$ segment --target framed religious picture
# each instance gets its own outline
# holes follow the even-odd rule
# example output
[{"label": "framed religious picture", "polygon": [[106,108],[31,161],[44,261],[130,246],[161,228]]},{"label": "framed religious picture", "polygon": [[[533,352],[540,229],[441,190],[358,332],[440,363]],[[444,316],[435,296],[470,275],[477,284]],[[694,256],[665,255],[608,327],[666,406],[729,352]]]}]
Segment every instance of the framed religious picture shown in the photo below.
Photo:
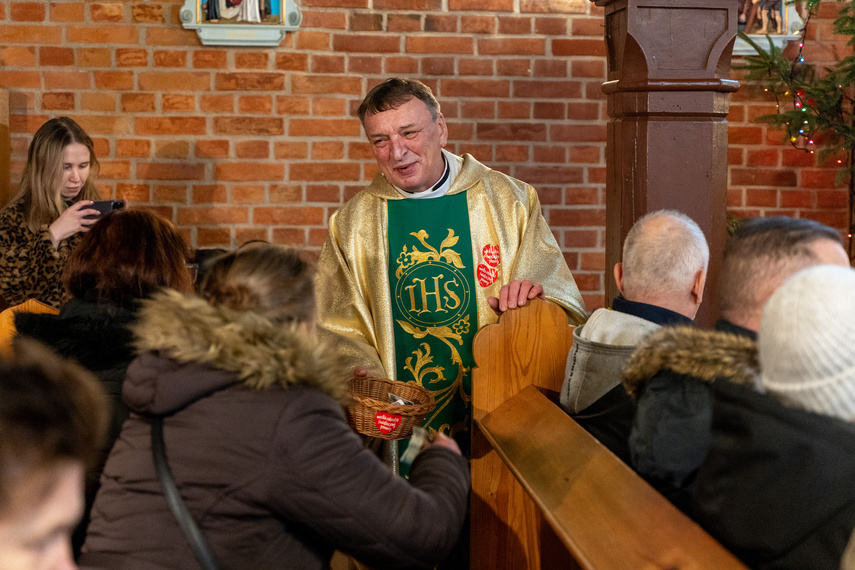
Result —
[{"label": "framed religious picture", "polygon": [[274,47],[279,44],[287,32],[297,30],[303,18],[295,0],[186,0],[180,11],[180,18],[184,29],[195,29],[203,45],[263,46]]},{"label": "framed religious picture", "polygon": [[[782,48],[788,41],[798,40],[807,12],[807,1],[792,3],[785,0],[738,0],[738,30],[750,35],[767,36],[778,48]],[[734,50],[734,55],[750,55],[754,53],[754,49],[746,42],[738,38]],[[761,38],[760,45],[765,45],[766,41]]]}]

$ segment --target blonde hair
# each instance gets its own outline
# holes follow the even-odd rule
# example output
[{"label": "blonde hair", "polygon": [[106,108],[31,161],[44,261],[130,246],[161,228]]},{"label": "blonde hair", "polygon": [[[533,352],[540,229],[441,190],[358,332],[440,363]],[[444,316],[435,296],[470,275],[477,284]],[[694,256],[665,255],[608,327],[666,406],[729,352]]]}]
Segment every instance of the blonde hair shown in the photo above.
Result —
[{"label": "blonde hair", "polygon": [[48,121],[39,128],[29,146],[27,160],[18,192],[12,202],[24,204],[27,227],[35,233],[42,225],[53,223],[67,207],[61,195],[61,186],[64,149],[71,144],[78,143],[87,147],[90,154],[90,174],[76,199],[96,200],[100,198],[93,179],[97,175],[99,165],[94,150],[94,145],[91,139],[77,123],[68,117],[58,117]]},{"label": "blonde hair", "polygon": [[311,322],[314,314],[313,266],[301,258],[295,249],[285,249],[271,245],[260,244],[226,254],[212,261],[201,286],[201,294],[211,305],[224,306],[232,310],[254,312],[276,323]]}]

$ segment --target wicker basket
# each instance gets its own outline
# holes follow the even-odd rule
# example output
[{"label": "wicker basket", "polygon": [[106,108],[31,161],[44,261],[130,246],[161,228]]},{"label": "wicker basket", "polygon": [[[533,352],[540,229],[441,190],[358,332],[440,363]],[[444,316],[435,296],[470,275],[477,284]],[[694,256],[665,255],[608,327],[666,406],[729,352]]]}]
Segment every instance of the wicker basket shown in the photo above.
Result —
[{"label": "wicker basket", "polygon": [[[347,409],[347,417],[352,428],[363,435],[390,440],[397,440],[409,438],[413,430],[435,406],[433,395],[427,390],[417,385],[387,379],[370,377],[355,377],[350,380],[349,391],[354,401]],[[406,405],[389,402],[389,392],[414,403]]]}]

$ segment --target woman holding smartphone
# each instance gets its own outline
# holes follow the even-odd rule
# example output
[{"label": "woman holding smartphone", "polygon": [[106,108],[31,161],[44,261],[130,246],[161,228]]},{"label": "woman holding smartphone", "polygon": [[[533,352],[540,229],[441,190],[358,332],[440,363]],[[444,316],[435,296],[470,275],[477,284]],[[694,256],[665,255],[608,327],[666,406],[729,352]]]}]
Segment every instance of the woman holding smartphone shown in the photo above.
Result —
[{"label": "woman holding smartphone", "polygon": [[29,299],[35,299],[56,309],[60,306],[64,293],[61,277],[62,269],[69,254],[79,242],[81,235],[97,220],[85,218],[94,213],[88,208],[99,196],[91,175],[97,173],[98,165],[92,140],[77,123],[66,117],[59,117],[48,121],[38,129],[29,147],[26,165],[17,195],[0,213],[0,294],[9,306],[17,305]]}]

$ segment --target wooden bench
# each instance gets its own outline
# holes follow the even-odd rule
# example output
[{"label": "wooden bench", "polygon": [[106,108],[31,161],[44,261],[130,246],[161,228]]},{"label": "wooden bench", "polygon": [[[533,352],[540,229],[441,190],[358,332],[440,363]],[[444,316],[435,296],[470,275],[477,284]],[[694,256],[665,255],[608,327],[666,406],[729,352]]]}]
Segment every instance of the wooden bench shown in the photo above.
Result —
[{"label": "wooden bench", "polygon": [[473,416],[471,535],[471,569],[476,570],[560,568],[577,569],[745,569],[744,565],[644,481],[575,422],[555,403],[564,375],[564,364],[573,339],[564,311],[556,305],[537,300],[522,308],[505,313],[497,324],[485,327],[476,336],[473,347],[477,367],[473,372]]}]

